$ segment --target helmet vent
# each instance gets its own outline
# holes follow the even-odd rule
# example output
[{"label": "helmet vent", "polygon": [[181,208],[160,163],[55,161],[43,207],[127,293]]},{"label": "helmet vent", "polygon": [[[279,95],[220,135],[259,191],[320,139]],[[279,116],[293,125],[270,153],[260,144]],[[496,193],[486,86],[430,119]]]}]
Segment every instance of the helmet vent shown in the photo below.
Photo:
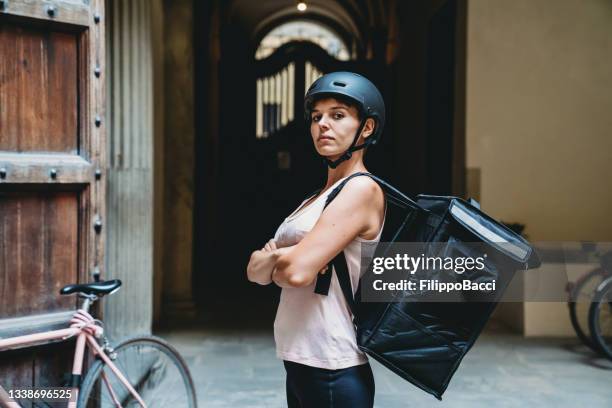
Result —
[{"label": "helmet vent", "polygon": [[333,83],[334,86],[342,87],[346,87],[346,83],[336,81],[334,82]]}]

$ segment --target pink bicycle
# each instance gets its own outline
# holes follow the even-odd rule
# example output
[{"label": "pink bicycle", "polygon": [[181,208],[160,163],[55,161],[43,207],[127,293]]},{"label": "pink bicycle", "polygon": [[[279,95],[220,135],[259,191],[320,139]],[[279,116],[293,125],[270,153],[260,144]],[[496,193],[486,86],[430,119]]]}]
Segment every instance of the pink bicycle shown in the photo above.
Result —
[{"label": "pink bicycle", "polygon": [[[10,338],[0,339],[0,352],[21,346],[30,345],[49,340],[67,340],[76,336],[76,344],[70,386],[65,390],[69,407],[181,407],[196,408],[197,403],[194,385],[186,364],[177,351],[162,339],[152,336],[135,337],[124,341],[114,347],[110,346],[108,339],[104,336],[103,323],[89,315],[89,309],[92,303],[104,296],[116,292],[121,286],[121,280],[111,280],[84,284],[75,284],[66,286],[59,291],[61,295],[77,294],[83,301],[81,308],[76,311],[71,320],[69,328],[32,334]],[[6,390],[0,385],[0,406],[14,408],[21,407],[15,399],[26,399],[26,397],[15,396],[13,390]],[[82,381],[83,360],[86,346],[92,352],[96,360],[87,371]]]}]

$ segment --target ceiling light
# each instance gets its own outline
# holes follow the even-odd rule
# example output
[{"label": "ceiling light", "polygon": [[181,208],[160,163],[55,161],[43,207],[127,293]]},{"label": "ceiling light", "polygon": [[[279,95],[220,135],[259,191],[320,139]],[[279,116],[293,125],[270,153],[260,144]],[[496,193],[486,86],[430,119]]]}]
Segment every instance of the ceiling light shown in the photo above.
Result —
[{"label": "ceiling light", "polygon": [[297,7],[298,11],[303,12],[307,9],[307,4],[304,2],[299,2],[297,5]]}]

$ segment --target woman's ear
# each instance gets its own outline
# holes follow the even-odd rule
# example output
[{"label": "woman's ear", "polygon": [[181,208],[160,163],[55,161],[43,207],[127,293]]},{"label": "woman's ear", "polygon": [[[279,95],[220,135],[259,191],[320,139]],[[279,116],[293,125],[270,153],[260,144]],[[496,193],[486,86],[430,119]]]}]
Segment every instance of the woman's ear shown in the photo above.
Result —
[{"label": "woman's ear", "polygon": [[368,118],[365,123],[361,134],[364,139],[370,136],[374,131],[376,123],[375,122],[373,118]]}]

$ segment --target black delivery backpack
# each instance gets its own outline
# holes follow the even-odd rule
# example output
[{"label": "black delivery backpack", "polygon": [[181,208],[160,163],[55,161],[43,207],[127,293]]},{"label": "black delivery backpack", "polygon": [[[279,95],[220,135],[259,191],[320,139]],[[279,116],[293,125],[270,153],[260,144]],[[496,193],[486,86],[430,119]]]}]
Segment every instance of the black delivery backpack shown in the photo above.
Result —
[{"label": "black delivery backpack", "polygon": [[[453,250],[461,249],[461,243],[480,243],[487,246],[489,256],[481,276],[471,276],[472,279],[497,280],[497,291],[490,297],[467,297],[467,301],[453,303],[445,302],[424,302],[414,301],[415,294],[408,293],[400,294],[391,302],[361,302],[361,287],[367,278],[363,275],[354,298],[343,250],[330,263],[332,272],[317,276],[315,292],[321,295],[327,295],[334,270],[345,298],[352,313],[357,335],[357,344],[361,350],[409,382],[440,399],[463,358],[474,344],[515,272],[538,267],[541,261],[534,249],[524,238],[480,211],[475,200],[466,201],[458,197],[419,195],[414,201],[381,179],[369,173],[357,173],[348,177],[329,194],[325,206],[329,204],[352,177],[368,176],[378,183],[384,191],[387,204],[386,216],[380,242],[425,242],[438,249],[441,243],[453,242]],[[495,267],[500,263],[513,266],[509,269]]]}]

